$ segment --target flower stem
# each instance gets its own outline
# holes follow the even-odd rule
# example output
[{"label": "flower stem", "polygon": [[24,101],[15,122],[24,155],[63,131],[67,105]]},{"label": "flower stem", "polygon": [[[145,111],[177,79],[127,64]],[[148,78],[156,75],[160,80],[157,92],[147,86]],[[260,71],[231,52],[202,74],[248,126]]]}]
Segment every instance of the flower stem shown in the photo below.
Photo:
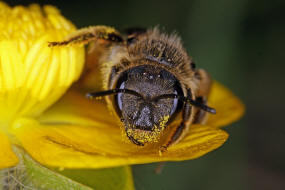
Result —
[{"label": "flower stem", "polygon": [[90,188],[72,180],[49,169],[41,165],[28,156],[24,151],[19,148],[14,148],[14,150],[17,154],[20,159],[20,163],[15,167],[3,170],[0,175],[1,179],[1,185],[0,190],[12,190],[16,189],[21,190],[36,190],[34,189],[43,190],[51,190],[49,189],[58,190],[68,190],[72,189],[81,190],[93,190]]}]

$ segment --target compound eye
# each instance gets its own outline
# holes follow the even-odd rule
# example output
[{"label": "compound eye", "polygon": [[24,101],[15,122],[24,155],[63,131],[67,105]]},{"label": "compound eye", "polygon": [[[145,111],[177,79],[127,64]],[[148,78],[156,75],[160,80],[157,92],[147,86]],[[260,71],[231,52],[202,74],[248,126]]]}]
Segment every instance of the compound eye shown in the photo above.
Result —
[{"label": "compound eye", "polygon": [[[117,105],[120,111],[122,111],[122,93],[119,93],[116,97],[116,99]],[[125,85],[125,82],[122,82],[119,88],[122,89],[124,89]]]},{"label": "compound eye", "polygon": [[[114,102],[114,106],[115,110],[120,118],[122,116],[123,104],[122,100],[123,98],[123,93],[117,93],[119,94],[115,95],[113,100]],[[118,80],[115,88],[118,89],[125,89],[125,84],[127,80],[127,74],[123,74]]]},{"label": "compound eye", "polygon": [[[183,101],[180,100],[176,98],[174,98],[173,101],[173,103],[170,114],[171,116],[172,117],[173,117],[182,110],[183,104],[184,104]],[[183,92],[181,88],[179,83],[177,82],[174,87],[174,94],[176,94],[180,96],[183,96]]]},{"label": "compound eye", "polygon": [[[174,114],[177,109],[179,100],[175,98],[174,100],[173,98],[173,104],[170,115]],[[174,94],[177,94],[177,91],[175,90]]]}]

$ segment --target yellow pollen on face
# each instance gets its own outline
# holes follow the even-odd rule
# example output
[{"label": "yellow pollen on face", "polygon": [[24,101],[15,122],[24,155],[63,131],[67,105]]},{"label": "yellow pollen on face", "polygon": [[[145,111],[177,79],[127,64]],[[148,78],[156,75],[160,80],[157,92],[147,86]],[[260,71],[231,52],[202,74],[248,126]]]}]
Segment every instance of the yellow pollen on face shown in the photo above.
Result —
[{"label": "yellow pollen on face", "polygon": [[155,125],[152,131],[137,130],[135,129],[130,128],[130,125],[126,132],[128,136],[130,136],[134,138],[136,140],[141,143],[156,142],[158,142],[159,139],[161,134],[165,128],[167,123],[169,119],[169,116],[165,116],[160,120],[159,125]]}]

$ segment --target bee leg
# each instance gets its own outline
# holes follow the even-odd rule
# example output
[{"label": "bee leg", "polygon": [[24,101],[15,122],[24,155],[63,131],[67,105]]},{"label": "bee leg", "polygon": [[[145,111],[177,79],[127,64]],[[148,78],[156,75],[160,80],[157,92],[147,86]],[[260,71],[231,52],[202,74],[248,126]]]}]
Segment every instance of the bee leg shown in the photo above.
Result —
[{"label": "bee leg", "polygon": [[[174,131],[173,134],[170,135],[169,139],[165,144],[161,146],[159,152],[161,153],[165,152],[170,145],[176,143],[174,142],[178,142],[186,133],[190,124],[192,119],[191,115],[192,109],[192,107],[188,101],[184,106],[182,116],[182,121]],[[191,96],[191,94],[189,90],[188,91],[188,96]]]},{"label": "bee leg", "polygon": [[114,28],[105,26],[93,26],[91,27],[85,28],[78,30],[73,34],[67,38],[67,40],[56,42],[49,42],[49,47],[58,46],[62,46],[72,44],[87,44],[92,41],[101,40],[99,39],[103,40],[118,43],[124,42],[124,41],[120,34]]},{"label": "bee leg", "polygon": [[[202,104],[206,105],[207,103],[207,98],[209,94],[211,88],[212,82],[210,75],[204,70],[202,69],[198,69],[195,74],[195,77],[200,81],[198,85],[198,89],[199,89],[197,94],[196,101],[201,103]],[[205,124],[203,123],[205,123],[207,119],[208,113],[203,110],[199,109],[198,108],[194,114],[193,112],[194,118],[193,123]]]},{"label": "bee leg", "polygon": [[[194,117],[193,123],[197,123],[202,124],[206,121],[206,117],[207,113],[204,110],[201,109],[197,110],[197,111]],[[196,101],[206,105],[207,101],[206,98],[204,98],[200,96],[201,97],[197,97],[196,100]]]},{"label": "bee leg", "polygon": [[128,138],[135,144],[139,146],[144,146],[144,144],[138,141],[131,136],[127,133],[126,133]]},{"label": "bee leg", "polygon": [[185,123],[183,121],[176,129],[172,135],[171,135],[169,140],[166,142],[168,143],[166,143],[159,148],[159,152],[160,154],[168,150],[166,149],[172,144],[178,140],[182,134],[183,131],[186,127]]}]

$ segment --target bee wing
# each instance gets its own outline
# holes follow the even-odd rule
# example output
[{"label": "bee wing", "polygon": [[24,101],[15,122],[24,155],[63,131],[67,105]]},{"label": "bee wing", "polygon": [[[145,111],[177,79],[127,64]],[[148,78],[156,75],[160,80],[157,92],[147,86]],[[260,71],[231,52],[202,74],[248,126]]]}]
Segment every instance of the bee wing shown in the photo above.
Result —
[{"label": "bee wing", "polygon": [[100,89],[101,91],[103,80],[101,72],[102,64],[104,64],[101,60],[102,56],[106,53],[108,44],[103,41],[95,41],[93,42],[88,44],[85,58],[86,60],[84,70],[82,75],[79,81],[80,85],[80,87],[86,89],[86,91],[96,91]]}]

